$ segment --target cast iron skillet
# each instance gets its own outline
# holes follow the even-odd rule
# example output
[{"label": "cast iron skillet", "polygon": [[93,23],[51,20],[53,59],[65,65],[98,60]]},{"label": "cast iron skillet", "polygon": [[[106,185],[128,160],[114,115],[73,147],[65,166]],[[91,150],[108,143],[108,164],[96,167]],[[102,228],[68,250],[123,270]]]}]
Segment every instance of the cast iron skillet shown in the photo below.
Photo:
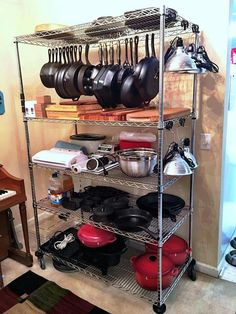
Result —
[{"label": "cast iron skillet", "polygon": [[63,47],[62,50],[63,57],[64,63],[60,69],[56,72],[55,77],[55,89],[58,95],[62,98],[68,99],[72,97],[67,93],[67,92],[64,87],[63,80],[64,82],[64,76],[67,70],[70,65],[69,63],[70,61],[69,51],[69,47]]},{"label": "cast iron skillet", "polygon": [[159,70],[159,62],[155,55],[154,40],[154,34],[153,32],[151,39],[151,47],[152,53],[150,57],[149,52],[149,36],[147,33],[146,36],[145,45],[146,55],[143,59],[139,61],[135,68],[133,76],[134,76],[135,87],[137,88],[140,94],[143,101],[149,101],[155,97],[158,94],[159,90],[159,76],[158,78]]},{"label": "cast iron skillet", "polygon": [[103,53],[102,46],[100,43],[98,51],[98,55],[99,63],[95,66],[94,67],[92,70],[91,77],[91,79],[92,83],[98,73],[101,69],[103,65]]},{"label": "cast iron skillet", "polygon": [[89,44],[86,44],[85,49],[85,56],[86,64],[81,66],[79,70],[77,82],[77,85],[79,90],[82,95],[93,95],[92,84],[91,75],[94,67],[95,66],[91,64],[89,60]]},{"label": "cast iron skillet", "polygon": [[[77,82],[78,74],[80,69],[83,65],[81,55],[82,57],[82,47],[80,44],[79,49],[76,47],[78,46],[71,46],[70,49],[70,55],[72,63],[70,65],[67,69],[65,73],[63,82],[65,90],[71,97],[72,98],[79,98],[81,94],[77,86]],[[79,51],[79,60],[77,60],[77,50],[80,50]]]},{"label": "cast iron skillet", "polygon": [[146,232],[152,237],[157,240],[158,238],[157,234],[148,229],[149,226],[153,217],[152,216],[148,211],[143,210],[135,208],[131,208],[127,209],[121,210],[117,213],[117,215],[114,221],[115,224],[119,229],[124,230],[130,232],[144,231]]},{"label": "cast iron skillet", "polygon": [[[48,56],[49,60],[48,63],[44,64],[41,69],[40,73],[40,77],[41,81],[45,87],[52,88],[54,87],[54,78],[55,74],[60,68],[62,66],[61,61],[61,50],[60,48],[59,55],[59,60],[58,57],[58,48],[54,49],[48,49]],[[54,59],[55,56],[55,61]]]},{"label": "cast iron skillet", "polygon": [[[110,64],[103,73],[99,80],[99,85],[101,85],[101,89],[99,89],[99,92],[102,98],[103,98],[103,102],[102,106],[107,108],[111,107],[115,108],[118,102],[119,98],[119,91],[115,86],[117,80],[117,76],[120,69],[120,67],[119,63],[115,64],[114,63],[114,48],[112,44],[109,51],[110,55]],[[118,51],[118,55],[120,55],[120,52]],[[119,44],[118,46],[118,50],[119,50]]]},{"label": "cast iron skillet", "polygon": [[[131,73],[123,80],[121,87],[121,95],[120,93],[121,98],[121,102],[125,107],[130,108],[139,107],[144,105],[144,102],[138,90],[135,85],[135,78],[131,71]],[[134,40],[135,44],[135,51],[134,60],[137,60],[138,41],[138,37],[136,35]]]},{"label": "cast iron skillet", "polygon": [[106,70],[106,69],[108,66],[108,55],[107,46],[105,43],[105,47],[103,53],[103,58],[104,64],[99,71],[95,77],[92,82],[92,88],[95,96],[101,106],[103,107],[103,99],[100,93],[99,92],[102,86],[101,87],[100,79]]},{"label": "cast iron skillet", "polygon": [[[171,218],[172,221],[176,221],[176,216],[180,213],[182,209],[185,205],[185,201],[181,198],[177,196],[171,194],[167,194],[163,193],[163,218]],[[150,212],[153,217],[158,218],[158,194],[157,192],[153,192],[145,195],[137,199],[136,203],[139,208],[146,211]]]}]

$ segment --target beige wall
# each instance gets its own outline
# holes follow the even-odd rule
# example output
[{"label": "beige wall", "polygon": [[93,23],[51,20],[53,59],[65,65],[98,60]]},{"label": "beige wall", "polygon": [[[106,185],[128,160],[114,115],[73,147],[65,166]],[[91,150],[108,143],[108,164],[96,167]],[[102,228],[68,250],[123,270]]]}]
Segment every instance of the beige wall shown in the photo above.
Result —
[{"label": "beige wall", "polygon": [[[200,29],[204,31],[202,35],[202,42],[205,46],[210,56],[220,67],[220,73],[216,75],[210,74],[200,77],[199,81],[198,114],[199,118],[197,124],[197,156],[201,166],[197,169],[195,191],[194,255],[198,261],[215,267],[218,263],[218,248],[219,224],[222,134],[223,120],[225,69],[227,48],[228,12],[229,0],[214,3],[214,8],[205,1],[169,0],[165,4],[176,9],[179,14],[200,25]],[[23,124],[18,96],[18,81],[16,59],[12,36],[33,32],[36,24],[49,22],[69,24],[77,24],[91,20],[103,15],[118,15],[127,10],[151,6],[157,6],[162,2],[154,1],[126,1],[122,0],[114,2],[105,0],[83,3],[71,0],[66,1],[24,0],[21,1],[0,1],[1,29],[1,37],[4,41],[0,53],[1,66],[0,77],[0,85],[5,94],[6,106],[6,114],[0,117],[0,142],[1,148],[0,161],[9,172],[25,179],[29,201],[31,196],[27,163],[27,158]],[[25,86],[26,99],[34,99],[37,94],[49,94],[49,90],[43,88],[38,75],[42,64],[46,62],[47,53],[45,48],[32,47],[27,45],[20,45]],[[45,148],[49,148],[58,138],[65,139],[73,132],[72,126],[47,125],[47,128],[36,123],[31,125],[32,143],[32,152]],[[168,86],[169,95],[166,91],[167,100],[172,104],[178,104],[172,100],[178,99],[178,103],[184,102],[188,107],[191,102],[191,93],[186,96],[187,90],[182,89],[181,93],[178,93],[180,81],[177,80]],[[212,133],[212,149],[208,151],[199,150],[200,132]],[[42,179],[43,175],[38,172],[40,190],[43,195],[46,186]],[[29,216],[32,216],[32,208],[30,200],[28,204]],[[53,100],[57,100],[56,95],[52,92]],[[171,99],[170,88],[175,96]],[[97,132],[104,132],[104,130],[97,128]],[[181,186],[175,190],[182,190]],[[108,132],[117,132],[110,129]],[[186,188],[184,194],[188,193]]]}]

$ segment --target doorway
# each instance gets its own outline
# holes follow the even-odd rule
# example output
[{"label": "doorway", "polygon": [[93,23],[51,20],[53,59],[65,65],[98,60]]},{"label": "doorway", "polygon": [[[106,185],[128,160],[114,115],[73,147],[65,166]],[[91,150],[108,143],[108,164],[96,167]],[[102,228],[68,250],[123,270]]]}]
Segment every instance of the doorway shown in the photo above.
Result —
[{"label": "doorway", "polygon": [[230,241],[236,236],[236,153],[235,149],[236,119],[236,0],[232,0],[231,7],[229,42],[230,56],[230,63],[228,72],[229,78],[228,76],[229,95],[227,103],[227,107],[225,129],[225,144],[224,167],[223,189],[222,196],[222,221],[221,238],[220,257],[222,258],[223,266],[221,274],[221,278],[236,282],[236,267],[231,266],[226,261],[224,264],[225,257],[228,252],[235,249],[230,245]]}]

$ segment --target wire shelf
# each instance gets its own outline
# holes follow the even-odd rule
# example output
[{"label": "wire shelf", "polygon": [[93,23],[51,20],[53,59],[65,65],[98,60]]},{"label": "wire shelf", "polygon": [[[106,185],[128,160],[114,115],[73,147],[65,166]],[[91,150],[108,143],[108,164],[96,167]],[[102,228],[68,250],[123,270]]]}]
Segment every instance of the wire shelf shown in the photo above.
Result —
[{"label": "wire shelf", "polygon": [[[158,129],[159,127],[159,122],[140,122],[118,121],[100,121],[90,120],[68,119],[60,119],[38,118],[27,118],[29,117],[25,118],[26,121],[39,122],[57,123],[72,124],[78,125],[93,126],[102,126],[117,127],[148,128],[154,128]],[[164,123],[164,127],[166,127],[171,123],[173,123],[173,125],[180,125],[181,121],[188,119],[192,117],[192,113],[188,115],[184,115],[180,117],[176,117],[172,119],[165,120]]]},{"label": "wire shelf", "polygon": [[[48,199],[44,198],[37,203],[37,208],[44,211],[54,214],[59,216],[67,221],[71,220],[74,223],[80,224],[84,223],[88,224],[93,225],[101,229],[109,231],[121,235],[139,242],[146,243],[157,244],[157,241],[154,239],[144,231],[138,232],[129,232],[123,231],[115,227],[115,225],[111,223],[106,223],[96,222],[92,220],[92,212],[83,212],[79,209],[75,211],[68,210],[61,206],[56,207],[52,207]],[[162,218],[162,232],[163,230],[162,239],[163,245],[169,238],[173,234],[177,231],[179,227],[183,225],[187,219],[190,213],[189,207],[184,207],[178,216],[177,214],[176,219],[175,223],[169,218]],[[150,230],[158,235],[158,218],[153,218],[151,223],[149,227]],[[131,201],[135,202],[135,198]]]},{"label": "wire shelf", "polygon": [[[37,32],[33,34],[18,36],[14,39],[17,43],[21,43],[42,46],[49,47],[58,46],[62,46],[70,44],[87,44],[96,45],[99,43],[119,39],[123,43],[124,38],[135,35],[139,35],[141,41],[144,39],[146,33],[151,32],[156,32],[159,36],[160,20],[160,10],[157,8],[145,8],[147,9],[133,11],[131,13],[113,17],[107,17],[99,18],[93,22],[80,24],[48,31]],[[172,36],[188,34],[192,32],[193,23],[189,22],[187,29],[180,24],[185,18],[175,14],[172,19],[168,20],[168,14],[166,14],[166,36],[170,37]],[[167,12],[172,9],[167,9]]]},{"label": "wire shelf", "polygon": [[[104,182],[117,185],[140,189],[150,191],[158,191],[158,184],[157,182],[158,178],[157,174],[154,173],[147,177],[140,178],[130,177],[123,173],[118,167],[112,169],[108,171],[108,175],[100,174],[96,174],[87,172],[75,174],[69,169],[64,169],[58,168],[51,166],[46,166],[42,164],[30,163],[30,166],[37,168],[42,168],[46,170],[55,171],[59,171],[70,175],[74,175],[78,176],[78,179],[86,179],[91,180],[95,182]],[[178,180],[183,177],[179,176],[164,176],[163,185],[162,187],[164,191],[178,181]]]},{"label": "wire shelf", "polygon": [[183,266],[179,267],[179,273],[173,281],[172,285],[166,289],[162,290],[162,300],[159,299],[157,291],[152,291],[146,290],[139,286],[135,279],[134,273],[129,258],[131,257],[127,254],[124,254],[121,258],[119,265],[108,268],[108,275],[102,275],[100,270],[94,266],[88,265],[80,262],[79,266],[63,259],[48,252],[46,252],[40,249],[42,253],[65,265],[77,270],[91,277],[102,281],[107,284],[115,287],[145,300],[153,304],[163,304],[167,298],[183,276],[189,265],[191,261],[191,256],[188,260]]}]

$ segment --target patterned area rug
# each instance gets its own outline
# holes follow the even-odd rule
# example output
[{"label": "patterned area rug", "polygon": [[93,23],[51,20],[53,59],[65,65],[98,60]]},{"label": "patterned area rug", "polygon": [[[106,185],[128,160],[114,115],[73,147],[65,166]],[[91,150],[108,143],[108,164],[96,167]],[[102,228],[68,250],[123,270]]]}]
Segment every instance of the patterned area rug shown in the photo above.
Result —
[{"label": "patterned area rug", "polygon": [[31,271],[28,271],[0,290],[0,313],[17,314],[33,314],[37,313],[42,314],[42,313],[69,314],[109,314],[109,313],[82,299],[77,296],[70,291],[59,286],[55,283],[40,276]]}]

